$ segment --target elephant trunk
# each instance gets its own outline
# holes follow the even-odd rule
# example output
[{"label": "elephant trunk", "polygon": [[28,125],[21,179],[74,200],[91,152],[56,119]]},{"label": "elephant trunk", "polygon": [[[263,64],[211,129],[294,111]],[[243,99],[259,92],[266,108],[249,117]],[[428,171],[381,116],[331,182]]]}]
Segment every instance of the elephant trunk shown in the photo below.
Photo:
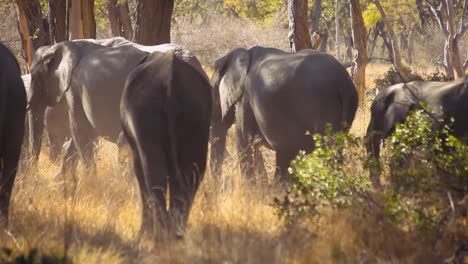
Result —
[{"label": "elephant trunk", "polygon": [[371,120],[367,132],[365,140],[366,148],[368,155],[368,165],[370,173],[370,177],[375,187],[380,187],[380,182],[379,178],[380,174],[380,143],[382,139],[380,131],[376,130],[375,125],[375,120]]},{"label": "elephant trunk", "polygon": [[210,143],[211,147],[210,154],[210,166],[211,174],[215,177],[220,177],[222,173],[222,163],[224,159],[224,152],[226,144],[226,137],[228,129],[220,122],[219,123],[213,124],[211,129],[210,138]]},{"label": "elephant trunk", "polygon": [[46,104],[37,103],[32,105],[29,114],[28,112],[29,126],[30,145],[31,151],[31,155],[35,161],[37,161],[41,150],[42,140],[44,125],[44,117],[46,108]]}]

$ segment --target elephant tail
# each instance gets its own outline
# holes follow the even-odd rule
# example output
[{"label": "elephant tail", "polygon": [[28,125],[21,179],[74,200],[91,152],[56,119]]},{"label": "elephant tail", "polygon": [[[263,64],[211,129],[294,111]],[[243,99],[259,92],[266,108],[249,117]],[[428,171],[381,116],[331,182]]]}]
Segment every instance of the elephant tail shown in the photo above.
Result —
[{"label": "elephant tail", "polygon": [[[175,179],[179,184],[181,186],[186,187],[186,180],[183,174],[180,169],[178,162],[179,158],[178,151],[177,128],[176,130],[177,123],[176,125],[178,110],[178,105],[174,82],[176,67],[174,67],[176,62],[176,56],[174,52],[170,52],[172,53],[172,57],[171,61],[172,65],[172,76],[166,91],[166,103],[167,125],[168,144],[169,160],[168,158],[169,165],[169,170],[171,177],[175,177]],[[188,177],[190,175],[184,175]]]}]

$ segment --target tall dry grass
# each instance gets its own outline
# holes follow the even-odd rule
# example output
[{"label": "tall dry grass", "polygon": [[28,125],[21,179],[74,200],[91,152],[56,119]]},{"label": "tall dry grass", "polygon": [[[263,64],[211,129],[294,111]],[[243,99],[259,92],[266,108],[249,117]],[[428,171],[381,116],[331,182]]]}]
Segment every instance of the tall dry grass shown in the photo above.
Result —
[{"label": "tall dry grass", "polygon": [[[72,179],[56,177],[60,167],[49,160],[46,148],[41,155],[38,166],[33,168],[24,160],[17,177],[11,211],[11,224],[9,230],[2,226],[0,233],[0,247],[7,247],[14,250],[13,255],[26,254],[35,248],[43,256],[60,257],[64,255],[65,238],[69,244],[67,256],[74,263],[386,263],[390,261],[411,263],[417,260],[426,260],[434,263],[438,256],[420,252],[412,240],[390,226],[381,223],[378,218],[361,215],[355,211],[341,211],[329,210],[320,218],[306,220],[294,226],[287,226],[276,216],[272,198],[283,195],[285,190],[279,186],[264,183],[256,184],[247,181],[240,176],[232,133],[229,133],[227,145],[229,155],[224,165],[224,177],[220,182],[207,172],[195,200],[190,217],[186,236],[183,240],[157,244],[148,236],[138,237],[141,209],[137,185],[133,177],[126,175],[119,169],[116,146],[102,140],[97,149],[97,175],[84,175],[79,167],[77,193],[72,197],[69,189]],[[368,111],[359,111],[352,132],[362,136],[368,121]],[[272,176],[274,168],[274,154],[270,151],[264,150],[268,174]],[[64,198],[64,187],[68,187],[68,195]]]}]

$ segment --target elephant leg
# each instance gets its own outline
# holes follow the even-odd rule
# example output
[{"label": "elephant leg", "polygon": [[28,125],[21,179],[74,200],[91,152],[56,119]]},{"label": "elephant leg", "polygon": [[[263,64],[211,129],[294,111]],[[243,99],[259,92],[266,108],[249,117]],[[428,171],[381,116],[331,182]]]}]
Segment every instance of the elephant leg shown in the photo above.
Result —
[{"label": "elephant leg", "polygon": [[75,146],[81,160],[84,166],[85,174],[89,174],[94,175],[96,171],[95,158],[95,149],[97,138],[94,129],[88,120],[82,108],[77,105],[72,113],[71,111],[69,118],[70,122],[70,128],[72,136],[73,142]]},{"label": "elephant leg", "polygon": [[257,144],[255,144],[253,148],[254,171],[254,172],[257,179],[265,179],[267,180],[266,176],[267,176],[266,170],[262,153],[260,150],[260,146]]},{"label": "elephant leg", "polygon": [[144,200],[144,204],[143,209],[151,214],[152,221],[152,228],[155,238],[159,240],[165,238],[168,229],[168,218],[166,198],[167,192],[168,168],[167,170],[168,163],[165,151],[161,146],[165,145],[160,142],[159,135],[154,136],[154,130],[145,126],[137,131],[139,134],[134,137],[127,137],[132,147],[135,161],[134,167],[140,187],[140,191]]},{"label": "elephant leg", "polygon": [[58,135],[51,131],[48,131],[48,136],[50,144],[50,159],[55,162],[57,161],[62,151],[63,145],[65,142],[66,141],[65,138],[62,138]]},{"label": "elephant leg", "polygon": [[169,177],[170,199],[169,205],[170,203],[169,213],[172,226],[171,229],[175,234],[176,238],[182,238],[185,232],[186,225],[188,218],[190,208],[193,201],[194,193],[193,189],[199,186],[193,186],[186,180],[190,181],[197,177],[193,169],[187,169],[189,170],[184,170],[178,175],[171,173],[171,177]]},{"label": "elephant leg", "polygon": [[253,153],[252,148],[248,140],[243,133],[240,127],[238,125],[236,128],[236,146],[240,167],[241,173],[246,179],[250,180],[254,180],[253,157]]},{"label": "elephant leg", "polygon": [[23,134],[15,130],[19,126],[23,129],[23,124],[17,123],[22,120],[16,120],[17,124],[13,124],[16,122],[12,121],[12,125],[6,132],[4,139],[1,158],[2,164],[2,169],[0,179],[0,215],[3,215],[7,222],[6,224],[8,224],[9,209],[11,200],[11,195],[14,185],[17,169],[18,164],[21,152],[21,147],[23,138]]},{"label": "elephant leg", "polygon": [[126,180],[127,179],[131,181],[131,183],[134,178],[131,174],[129,168],[129,163],[131,155],[131,148],[123,132],[121,132],[116,142],[116,143],[118,150],[118,168]]},{"label": "elephant leg", "polygon": [[148,193],[146,183],[144,179],[143,170],[141,166],[141,161],[139,157],[138,152],[134,152],[133,160],[133,164],[135,175],[137,179],[140,191],[140,195],[142,207],[141,223],[140,234],[141,235],[143,231],[147,230],[150,234],[154,235],[155,230],[154,229],[152,210],[150,206]]},{"label": "elephant leg", "polygon": [[[70,175],[72,178],[72,189],[71,187],[72,194],[74,194],[76,190],[77,184],[76,169],[79,161],[78,156],[75,145],[72,139],[70,139],[64,144],[65,146],[65,154],[63,158],[63,160],[62,167],[60,173],[55,177],[58,179],[63,178],[64,184],[67,184],[66,179],[67,175]],[[65,185],[65,190],[67,190],[66,186]]]},{"label": "elephant leg", "polygon": [[291,180],[291,176],[288,171],[291,162],[294,158],[296,154],[294,152],[282,151],[277,151],[276,154],[276,168],[275,177],[281,182],[287,182]]},{"label": "elephant leg", "polygon": [[229,129],[233,124],[235,120],[235,112],[233,106],[226,114],[224,118],[219,117],[217,118],[213,118],[210,134],[210,142],[211,146],[210,153],[210,168],[211,174],[214,178],[216,180],[220,179],[222,175],[222,164],[224,160],[224,154],[226,151],[226,136]]},{"label": "elephant leg", "polygon": [[241,101],[236,104],[236,148],[237,148],[241,172],[243,176],[250,180],[254,180],[254,171],[253,148],[253,140],[258,132],[258,127],[253,113],[249,103],[247,99],[243,98]]}]

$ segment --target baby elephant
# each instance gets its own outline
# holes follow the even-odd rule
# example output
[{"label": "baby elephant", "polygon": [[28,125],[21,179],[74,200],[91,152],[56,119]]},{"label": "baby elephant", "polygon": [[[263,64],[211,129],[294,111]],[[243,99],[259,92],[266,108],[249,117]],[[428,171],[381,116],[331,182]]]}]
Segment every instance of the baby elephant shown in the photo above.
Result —
[{"label": "baby elephant", "polygon": [[[124,135],[132,150],[133,155],[134,171],[138,180],[143,205],[142,230],[148,229],[157,239],[171,237],[181,238],[184,233],[192,203],[205,171],[207,155],[211,112],[211,88],[206,78],[198,71],[190,65],[176,57],[173,52],[163,53],[155,52],[146,56],[128,79],[121,100],[121,116]],[[166,204],[166,196],[169,192],[169,208]]]}]

